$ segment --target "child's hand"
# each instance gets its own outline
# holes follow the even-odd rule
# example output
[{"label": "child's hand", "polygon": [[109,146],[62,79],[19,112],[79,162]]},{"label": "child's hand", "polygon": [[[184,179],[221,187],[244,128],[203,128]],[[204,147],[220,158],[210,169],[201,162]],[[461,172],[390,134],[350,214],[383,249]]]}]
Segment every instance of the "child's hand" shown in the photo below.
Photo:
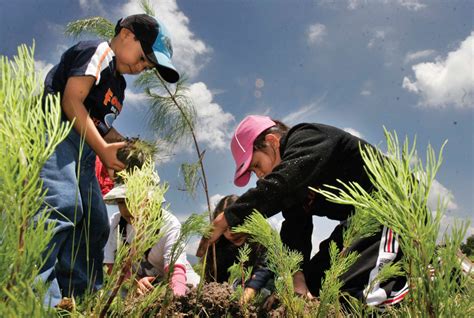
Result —
[{"label": "child's hand", "polygon": [[209,238],[209,244],[211,244],[217,241],[220,236],[226,231],[229,225],[228,224],[226,219],[225,218],[224,213],[220,213],[214,220],[213,223],[213,227],[214,227],[210,237]]},{"label": "child's hand", "polygon": [[117,158],[117,151],[121,148],[126,146],[126,142],[118,142],[116,143],[106,144],[102,150],[101,153],[97,153],[97,154],[100,158],[102,162],[108,169],[112,169],[116,171],[119,171],[124,169],[125,168],[125,164],[119,160]]},{"label": "child's hand", "polygon": [[244,290],[243,294],[240,301],[241,304],[246,304],[255,296],[256,292],[256,290],[252,288],[248,287],[247,286]]},{"label": "child's hand", "polygon": [[155,288],[154,287],[151,283],[154,281],[155,277],[144,277],[137,281],[137,293],[140,295],[144,295],[153,290]]},{"label": "child's hand", "polygon": [[306,284],[305,279],[303,272],[299,271],[294,274],[293,278],[294,290],[297,294],[303,297],[307,297],[308,299],[312,299],[313,297],[308,288]]},{"label": "child's hand", "polygon": [[273,308],[272,307],[276,300],[277,299],[275,294],[273,293],[269,296],[268,296],[263,305],[263,309],[267,311],[269,311]]}]

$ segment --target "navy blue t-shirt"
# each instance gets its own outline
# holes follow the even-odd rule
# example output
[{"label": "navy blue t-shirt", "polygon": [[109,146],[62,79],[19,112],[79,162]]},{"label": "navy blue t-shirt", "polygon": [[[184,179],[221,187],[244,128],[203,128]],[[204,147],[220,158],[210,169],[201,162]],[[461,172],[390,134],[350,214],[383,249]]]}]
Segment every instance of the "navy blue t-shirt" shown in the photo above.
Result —
[{"label": "navy blue t-shirt", "polygon": [[74,76],[94,76],[95,82],[84,102],[84,104],[96,126],[100,134],[103,136],[110,130],[114,121],[121,111],[126,85],[124,77],[116,71],[115,55],[107,42],[95,41],[84,41],[78,43],[67,50],[62,56],[60,62],[48,74],[45,80],[45,95],[48,93],[59,93],[63,95],[68,78]]}]

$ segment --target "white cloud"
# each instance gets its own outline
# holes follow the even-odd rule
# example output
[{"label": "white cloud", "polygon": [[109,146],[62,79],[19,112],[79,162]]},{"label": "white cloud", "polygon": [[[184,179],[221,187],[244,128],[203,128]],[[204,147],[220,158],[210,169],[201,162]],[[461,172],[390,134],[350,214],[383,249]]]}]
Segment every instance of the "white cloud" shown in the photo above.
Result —
[{"label": "white cloud", "polygon": [[[451,236],[453,229],[455,228],[459,229],[461,225],[461,223],[463,223],[467,222],[467,219],[461,219],[457,217],[445,215],[444,214],[441,218],[439,233],[437,242],[442,242],[445,234],[449,236]],[[471,223],[467,228],[465,237],[469,237],[469,236],[474,234],[474,224],[473,226],[472,221],[471,219]]]},{"label": "white cloud", "polygon": [[307,105],[301,107],[296,111],[289,114],[283,117],[282,120],[285,124],[292,125],[296,124],[300,122],[308,122],[309,120],[308,118],[312,115],[318,112],[322,107],[323,102],[325,98],[326,94],[322,95],[318,100]]},{"label": "white cloud", "polygon": [[[155,10],[157,18],[160,19],[172,35],[172,42],[174,54],[173,57],[173,62],[181,73],[185,72],[188,77],[195,77],[206,63],[212,50],[190,30],[189,19],[179,8],[175,0],[162,1],[152,0],[150,2]],[[120,15],[125,16],[143,12],[138,1],[128,1],[120,10]]]},{"label": "white cloud", "polygon": [[220,105],[214,102],[213,101],[213,95],[204,83],[200,82],[193,84],[189,87],[188,96],[193,102],[197,116],[197,140],[207,145],[210,149],[219,150],[226,149],[228,146],[228,142],[230,134],[229,127],[234,118],[232,114],[224,112]]},{"label": "white cloud", "polygon": [[397,3],[411,11],[417,11],[425,8],[428,6],[425,4],[421,2],[423,1],[417,0],[397,0]]},{"label": "white cloud", "polygon": [[48,72],[52,69],[54,65],[45,61],[41,60],[35,60],[34,63],[35,70],[39,75],[40,77],[43,82]]},{"label": "white cloud", "polygon": [[318,44],[322,42],[324,38],[327,34],[327,29],[325,25],[318,23],[309,26],[307,33],[308,43],[311,44]]},{"label": "white cloud", "polygon": [[380,3],[385,4],[391,4],[398,5],[412,11],[417,11],[423,9],[427,7],[421,0],[347,0],[347,8],[350,10],[355,10],[371,4],[376,4]]},{"label": "white cloud", "polygon": [[458,209],[458,206],[451,191],[445,187],[439,182],[435,179],[432,184],[428,198],[427,206],[433,211],[437,210],[438,201],[445,204],[447,212],[452,212]]},{"label": "white cloud", "polygon": [[143,106],[148,106],[146,93],[141,92],[137,93],[132,90],[127,88],[125,92],[125,98],[124,103],[131,106],[139,108]]},{"label": "white cloud", "polygon": [[446,59],[436,58],[435,62],[422,63],[412,66],[415,76],[413,82],[409,77],[404,77],[402,87],[412,92],[421,96],[420,105],[428,107],[445,107],[449,105],[453,105],[459,107],[466,107],[470,108],[474,107],[474,30],[460,45],[458,49],[448,53]]},{"label": "white cloud", "polygon": [[404,62],[405,63],[409,63],[415,60],[417,60],[425,58],[430,56],[434,54],[436,52],[433,50],[421,50],[423,51],[412,52],[408,52],[405,57]]},{"label": "white cloud", "polygon": [[363,83],[362,89],[360,93],[360,95],[364,96],[368,96],[372,95],[373,88],[374,84],[372,80],[368,80]]},{"label": "white cloud", "polygon": [[363,135],[358,131],[352,128],[347,127],[349,128],[343,128],[343,130],[359,138],[363,138]]},{"label": "white cloud", "polygon": [[373,34],[371,38],[368,43],[368,48],[373,48],[377,43],[382,42],[385,40],[386,35],[386,31],[382,30],[376,30]]},{"label": "white cloud", "polygon": [[225,196],[221,194],[214,194],[209,198],[211,207],[212,211],[213,209],[214,211],[215,207],[220,200]]},{"label": "white cloud", "polygon": [[101,0],[79,0],[79,4],[81,9],[86,12],[94,12],[96,16],[104,16],[106,12],[106,11],[101,3]]}]

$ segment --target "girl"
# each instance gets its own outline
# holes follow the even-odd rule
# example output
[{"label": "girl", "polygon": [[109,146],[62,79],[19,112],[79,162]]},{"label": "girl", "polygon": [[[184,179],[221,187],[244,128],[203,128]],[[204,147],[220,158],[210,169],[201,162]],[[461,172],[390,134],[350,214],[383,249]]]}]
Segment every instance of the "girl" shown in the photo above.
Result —
[{"label": "girl", "polygon": [[[205,271],[207,281],[215,281],[220,283],[228,281],[230,274],[228,270],[234,263],[238,263],[239,248],[245,243],[246,237],[242,236],[237,240],[232,240],[230,228],[223,233],[223,237],[215,244],[217,273],[214,274],[213,261],[213,250],[211,247],[208,253]],[[263,288],[266,288],[268,292],[272,291],[273,277],[273,273],[266,267],[265,248],[259,244],[251,243],[250,245],[251,251],[249,257],[248,265],[252,266],[252,273],[251,278],[244,282],[244,291],[242,301],[246,303],[255,296],[255,294]],[[238,195],[229,195],[222,198],[217,204],[214,210],[214,218],[223,213],[224,209],[232,204],[238,199]],[[239,281],[238,284],[243,283]]]},{"label": "girl", "polygon": [[[181,225],[177,218],[169,212],[162,209],[164,224],[161,229],[164,233],[160,240],[149,250],[145,254],[142,261],[138,267],[138,293],[143,294],[153,289],[152,281],[164,278],[170,264],[171,252],[173,246],[176,242],[180,233]],[[111,231],[104,252],[104,263],[110,271],[114,263],[118,240],[122,240],[126,244],[132,240],[135,233],[131,221],[132,217],[125,203],[126,193],[126,189],[125,185],[118,185],[104,196],[105,203],[117,204],[119,208],[119,212],[117,212],[111,217],[110,222]],[[174,266],[174,270],[170,282],[173,293],[177,296],[183,296],[186,292],[186,283],[195,286],[199,285],[200,277],[194,271],[187,259],[184,251],[179,257]]]},{"label": "girl", "polygon": [[[372,190],[372,185],[365,170],[359,147],[368,146],[366,142],[340,129],[326,125],[302,123],[290,128],[280,122],[265,116],[248,116],[238,125],[231,143],[231,150],[237,166],[233,182],[238,186],[246,186],[252,172],[259,178],[255,187],[250,189],[214,220],[214,231],[209,242],[215,242],[228,226],[240,225],[255,209],[267,217],[282,211],[284,219],[280,233],[282,240],[289,248],[301,252],[304,259],[301,271],[294,275],[295,292],[309,297],[318,296],[325,270],[330,267],[329,246],[332,240],[342,249],[342,235],[348,218],[354,211],[353,206],[334,204],[312,190],[308,187],[319,188],[326,184],[340,187],[339,180],[346,183],[355,182],[368,191]],[[363,291],[385,263],[398,261],[402,256],[396,236],[390,229],[384,228],[374,236],[357,241],[348,250],[358,252],[360,256],[354,265],[340,277],[343,283],[343,290],[371,305],[393,304],[400,301],[408,290],[405,277],[397,277],[375,287],[370,294]],[[320,243],[319,252],[310,260],[313,215],[324,216],[341,222],[327,239]]]}]

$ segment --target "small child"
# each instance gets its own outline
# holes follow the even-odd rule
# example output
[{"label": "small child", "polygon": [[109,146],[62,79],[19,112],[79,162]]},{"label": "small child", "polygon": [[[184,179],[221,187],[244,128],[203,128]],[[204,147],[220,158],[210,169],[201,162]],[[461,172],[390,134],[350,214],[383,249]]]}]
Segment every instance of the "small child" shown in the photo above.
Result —
[{"label": "small child", "polygon": [[119,20],[115,29],[115,36],[109,41],[86,41],[77,43],[63,54],[60,61],[48,74],[45,80],[44,102],[47,94],[60,94],[63,121],[74,121],[74,127],[66,139],[57,146],[54,153],[45,164],[41,172],[44,189],[46,193],[44,206],[37,213],[50,212],[49,221],[54,227],[54,235],[45,252],[45,262],[40,271],[39,279],[51,283],[44,301],[45,305],[56,306],[62,297],[81,296],[88,290],[96,290],[101,287],[103,278],[102,266],[103,260],[103,249],[108,236],[109,228],[106,208],[95,176],[94,165],[96,154],[108,169],[119,171],[125,167],[123,163],[117,159],[117,150],[125,146],[121,135],[111,126],[121,111],[126,83],[123,74],[138,74],[146,69],[156,68],[165,81],[175,82],[180,78],[170,60],[172,55],[171,42],[165,27],[153,17],[143,14],[138,14]]},{"label": "small child", "polygon": [[[245,236],[243,236],[237,241],[231,241],[231,234],[230,229],[227,229],[219,240],[215,243],[217,272],[214,276],[213,251],[211,247],[208,253],[205,272],[207,281],[215,281],[219,283],[228,281],[230,274],[228,270],[233,264],[238,262],[239,249],[245,242]],[[252,273],[251,278],[244,282],[244,287],[243,301],[248,302],[257,292],[266,287],[271,286],[272,282],[273,274],[266,266],[266,260],[265,255],[266,251],[264,247],[255,243],[250,244],[251,251],[247,265],[252,266]],[[214,219],[239,198],[235,195],[229,195],[222,198],[217,204],[214,210]]]},{"label": "small child", "polygon": [[[326,125],[302,123],[291,128],[266,116],[248,116],[237,127],[231,143],[231,149],[237,167],[233,182],[238,186],[244,186],[248,183],[252,172],[259,178],[255,187],[250,189],[213,221],[214,231],[209,241],[214,242],[228,227],[241,224],[255,209],[267,217],[282,211],[284,219],[280,233],[282,241],[291,249],[301,252],[303,256],[303,270],[295,274],[294,279],[295,292],[309,297],[318,296],[325,271],[330,267],[329,247],[332,240],[342,249],[343,230],[347,225],[346,221],[354,211],[354,207],[330,202],[323,196],[309,189],[309,187],[320,188],[326,185],[340,186],[337,180],[347,183],[356,182],[367,191],[371,191],[373,187],[365,169],[359,146],[368,146],[366,142],[340,129]],[[359,240],[347,250],[360,253],[360,257],[340,278],[343,283],[342,290],[360,299],[364,299],[368,305],[380,305],[393,304],[401,301],[408,290],[405,277],[401,276],[376,285],[372,292],[367,293],[365,289],[377,275],[383,265],[389,262],[397,262],[403,255],[399,247],[397,235],[384,226],[381,231],[371,237]],[[313,228],[312,215],[324,216],[342,222],[334,230],[329,238],[320,243],[319,252],[310,259],[312,245],[311,240]]]},{"label": "small child", "polygon": [[[163,279],[167,272],[170,264],[172,248],[177,241],[180,234],[181,225],[177,218],[169,212],[162,208],[162,215],[164,224],[160,231],[164,232],[161,238],[151,249],[147,251],[137,269],[137,273],[139,278],[137,285],[139,294],[146,293],[154,288],[152,284],[153,281]],[[119,211],[112,215],[110,219],[110,226],[111,230],[104,251],[104,263],[110,271],[115,261],[115,255],[119,240],[127,244],[131,242],[135,234],[132,224],[132,217],[125,203],[126,193],[126,189],[125,185],[118,185],[104,196],[105,203],[118,204]],[[201,278],[195,272],[190,264],[187,260],[184,250],[174,265],[174,270],[170,282],[174,295],[179,296],[185,295],[186,289],[186,284],[197,286]]]}]

